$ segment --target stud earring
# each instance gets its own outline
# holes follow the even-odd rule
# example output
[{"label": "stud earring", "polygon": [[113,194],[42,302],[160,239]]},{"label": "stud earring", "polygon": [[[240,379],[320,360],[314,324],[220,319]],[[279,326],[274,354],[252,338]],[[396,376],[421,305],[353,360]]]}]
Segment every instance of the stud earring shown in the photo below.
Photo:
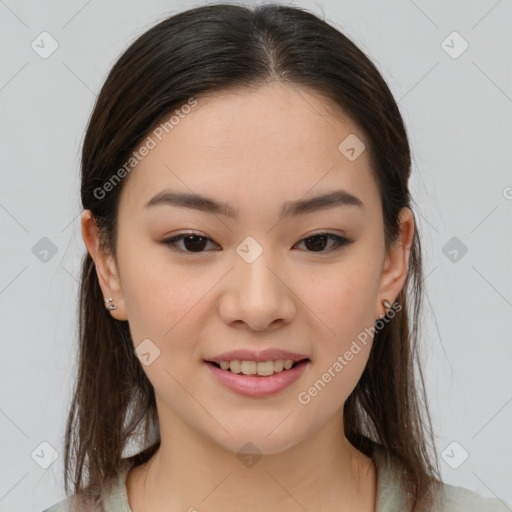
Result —
[{"label": "stud earring", "polygon": [[387,312],[387,311],[391,306],[390,302],[386,299],[383,299],[381,302],[384,307],[387,310],[382,314],[381,314],[380,318],[383,318]]},{"label": "stud earring", "polygon": [[117,306],[113,304],[109,304],[111,303],[113,299],[111,298],[107,298],[109,299],[105,299],[105,305],[106,309],[110,311],[113,310],[117,309]]}]

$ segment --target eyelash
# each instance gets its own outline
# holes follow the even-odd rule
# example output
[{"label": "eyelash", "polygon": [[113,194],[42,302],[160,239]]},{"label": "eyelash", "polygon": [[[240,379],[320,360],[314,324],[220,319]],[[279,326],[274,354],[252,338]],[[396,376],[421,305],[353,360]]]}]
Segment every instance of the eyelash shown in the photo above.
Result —
[{"label": "eyelash", "polygon": [[[329,253],[340,249],[344,246],[351,244],[354,241],[345,237],[337,235],[333,233],[326,232],[322,232],[303,238],[298,243],[318,237],[325,236],[336,242],[337,246],[328,250],[316,251],[306,251],[313,254],[318,253]],[[177,243],[187,237],[192,237],[203,238],[212,242],[214,241],[210,238],[194,232],[184,233],[163,241],[161,243],[167,246],[172,250],[179,252],[190,254],[200,254],[207,251],[197,251],[197,252],[185,250],[177,248]]]}]

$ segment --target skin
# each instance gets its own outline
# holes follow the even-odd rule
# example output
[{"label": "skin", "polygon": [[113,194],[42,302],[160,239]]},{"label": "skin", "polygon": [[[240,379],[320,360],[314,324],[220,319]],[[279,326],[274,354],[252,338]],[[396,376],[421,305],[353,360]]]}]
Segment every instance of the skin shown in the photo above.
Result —
[{"label": "skin", "polygon": [[[155,389],[161,434],[161,448],[149,462],[130,471],[127,480],[128,499],[133,512],[274,510],[375,511],[376,473],[373,461],[354,448],[343,435],[343,405],[361,377],[369,355],[372,340],[306,405],[299,403],[297,394],[308,389],[351,345],[359,333],[373,326],[385,311],[381,301],[386,298],[392,304],[405,283],[414,227],[412,212],[406,207],[400,212],[400,241],[385,252],[381,201],[367,151],[351,162],[338,149],[338,144],[353,133],[368,146],[364,133],[327,98],[310,90],[277,83],[256,90],[228,90],[198,97],[198,104],[128,175],[120,197],[117,259],[100,248],[96,226],[89,210],[82,213],[82,237],[95,263],[104,298],[112,297],[117,309],[111,312],[113,320],[128,320],[135,347],[148,337],[160,350],[160,355],[144,370]],[[307,354],[311,361],[298,381],[271,397],[249,398],[230,391],[212,377],[202,360],[232,349],[247,348],[257,351],[271,347]],[[228,203],[240,213],[237,220],[175,206],[143,207],[144,203],[165,188],[204,195]],[[362,200],[364,207],[342,206],[280,220],[279,214],[283,201],[307,198],[342,187]],[[160,242],[191,230],[210,239],[201,253],[176,252]],[[355,241],[337,249],[333,240],[320,250],[302,240],[324,230]],[[249,264],[234,250],[249,235],[264,248],[260,256]],[[263,456],[249,468],[235,456],[250,441]],[[191,248],[182,241],[177,244],[184,251]]]}]

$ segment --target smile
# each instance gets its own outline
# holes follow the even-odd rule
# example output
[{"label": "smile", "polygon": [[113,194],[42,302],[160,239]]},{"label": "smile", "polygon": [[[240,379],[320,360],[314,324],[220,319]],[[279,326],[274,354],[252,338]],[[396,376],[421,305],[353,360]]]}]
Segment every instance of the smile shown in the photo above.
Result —
[{"label": "smile", "polygon": [[220,363],[211,363],[224,370],[237,374],[265,376],[270,376],[275,373],[279,373],[283,371],[289,370],[298,364],[301,361],[295,361],[291,359],[287,359],[285,360],[278,360],[272,361],[272,360],[261,362],[241,360],[224,361],[220,361]]},{"label": "smile", "polygon": [[298,361],[288,360],[280,360],[259,362],[251,361],[222,361],[218,363],[206,361],[204,363],[215,379],[225,387],[238,394],[253,397],[262,397],[275,394],[285,389],[295,382],[302,375],[310,362],[309,358]]}]

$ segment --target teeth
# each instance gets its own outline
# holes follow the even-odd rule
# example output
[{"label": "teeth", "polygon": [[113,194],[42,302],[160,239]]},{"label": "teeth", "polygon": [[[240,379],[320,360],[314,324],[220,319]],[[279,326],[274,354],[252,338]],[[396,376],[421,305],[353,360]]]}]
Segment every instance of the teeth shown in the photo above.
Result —
[{"label": "teeth", "polygon": [[281,360],[260,362],[233,360],[231,361],[221,361],[220,364],[221,369],[226,370],[231,370],[232,373],[241,373],[245,375],[249,375],[270,376],[274,373],[278,373],[284,370],[288,370],[293,366],[294,360]]},{"label": "teeth", "polygon": [[241,361],[240,366],[241,372],[246,375],[252,375],[257,374],[257,367],[259,363],[257,363],[253,361]]}]

